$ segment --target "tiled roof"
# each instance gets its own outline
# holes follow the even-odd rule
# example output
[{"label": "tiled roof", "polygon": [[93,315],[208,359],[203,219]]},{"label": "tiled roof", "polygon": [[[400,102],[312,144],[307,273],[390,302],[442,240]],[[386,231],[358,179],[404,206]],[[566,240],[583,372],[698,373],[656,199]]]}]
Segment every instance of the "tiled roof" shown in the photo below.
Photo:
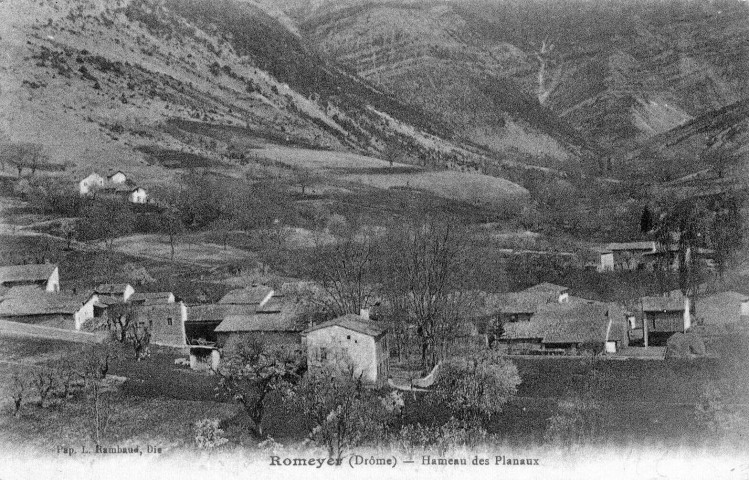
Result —
[{"label": "tiled roof", "polygon": [[73,314],[79,310],[85,302],[89,300],[90,295],[75,295],[63,293],[54,293],[38,290],[36,295],[27,295],[11,297],[5,297],[0,303],[0,317],[35,315]]},{"label": "tiled roof", "polygon": [[254,305],[241,305],[219,304],[207,304],[203,305],[188,306],[188,313],[187,322],[220,322],[224,320],[227,315],[249,315],[254,314],[256,309]]},{"label": "tiled roof", "polygon": [[566,287],[547,282],[543,282],[543,283],[535,285],[521,291],[527,293],[534,293],[557,294],[565,292],[569,290],[568,287]]},{"label": "tiled roof", "polygon": [[123,294],[129,285],[124,283],[122,284],[101,284],[96,287],[95,292],[101,294]]},{"label": "tiled roof", "polygon": [[607,340],[623,340],[626,334],[626,328],[624,311],[615,305],[596,302],[580,303],[574,303],[550,305],[541,309],[528,321],[514,322],[505,324],[503,338],[512,339],[537,339],[545,343],[570,343],[603,342]]},{"label": "tiled roof", "polygon": [[656,248],[656,243],[652,241],[639,241],[635,242],[627,242],[611,243],[606,246],[606,249],[613,251],[642,250],[647,250],[654,251]]},{"label": "tiled roof", "polygon": [[245,304],[256,305],[261,303],[267,296],[273,292],[272,288],[265,286],[255,286],[247,288],[234,290],[227,293],[219,302],[219,304]]},{"label": "tiled roof", "polygon": [[103,304],[107,306],[122,303],[122,299],[118,297],[107,295],[99,295],[99,303]]},{"label": "tiled roof", "polygon": [[13,282],[36,281],[47,281],[57,267],[57,265],[51,264],[30,264],[26,265],[4,266],[0,267],[0,283]]},{"label": "tiled roof", "polygon": [[641,299],[643,311],[649,312],[664,311],[683,311],[685,306],[685,299],[681,294],[677,295],[664,297],[644,297]]},{"label": "tiled roof", "polygon": [[261,310],[252,313],[244,314],[230,314],[226,315],[222,323],[217,326],[215,332],[240,332],[263,331],[290,332],[300,332],[304,328],[301,321],[301,310],[296,302],[283,302],[269,311]]},{"label": "tiled roof", "polygon": [[174,296],[172,292],[138,292],[131,295],[129,299],[130,303],[152,304],[156,304],[173,303],[174,299]]},{"label": "tiled roof", "polygon": [[744,302],[749,301],[749,296],[738,292],[732,291],[727,291],[714,294],[706,297],[701,300],[701,302],[710,301],[714,301],[718,302],[720,301],[733,302]]},{"label": "tiled roof", "polygon": [[304,331],[303,334],[322,329],[336,326],[374,337],[378,337],[386,333],[386,329],[381,323],[370,320],[366,320],[357,315],[352,314],[348,314],[337,318],[314,326]]}]

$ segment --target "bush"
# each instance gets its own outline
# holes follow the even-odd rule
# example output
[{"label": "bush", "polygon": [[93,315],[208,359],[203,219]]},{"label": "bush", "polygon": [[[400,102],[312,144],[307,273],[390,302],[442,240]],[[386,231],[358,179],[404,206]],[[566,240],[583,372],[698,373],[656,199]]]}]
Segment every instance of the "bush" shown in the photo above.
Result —
[{"label": "bush", "polygon": [[485,442],[489,437],[486,429],[475,423],[468,423],[452,417],[448,422],[440,426],[432,426],[417,424],[404,425],[396,434],[391,437],[391,444],[394,449],[412,454],[417,450],[426,450],[436,449],[440,456],[457,448],[472,448]]},{"label": "bush", "polygon": [[193,428],[195,435],[195,442],[198,448],[203,449],[213,449],[221,446],[227,443],[228,439],[224,437],[224,432],[220,427],[219,419],[206,419],[200,420],[195,423]]}]

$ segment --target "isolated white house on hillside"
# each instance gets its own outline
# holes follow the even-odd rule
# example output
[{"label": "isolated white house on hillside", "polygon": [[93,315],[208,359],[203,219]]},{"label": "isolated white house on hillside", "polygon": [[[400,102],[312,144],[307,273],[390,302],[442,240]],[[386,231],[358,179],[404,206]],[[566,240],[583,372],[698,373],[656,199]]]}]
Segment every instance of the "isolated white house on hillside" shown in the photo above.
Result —
[{"label": "isolated white house on hillside", "polygon": [[143,204],[147,203],[148,196],[145,190],[141,187],[135,187],[128,195],[128,201],[132,203]]},{"label": "isolated white house on hillside", "polygon": [[80,195],[85,195],[89,194],[93,190],[104,187],[105,183],[105,179],[96,173],[92,173],[86,177],[79,182],[79,191]]},{"label": "isolated white house on hillside", "polygon": [[109,182],[117,184],[122,184],[126,182],[127,178],[127,177],[124,173],[120,171],[116,171],[116,172],[110,174],[107,178]]}]

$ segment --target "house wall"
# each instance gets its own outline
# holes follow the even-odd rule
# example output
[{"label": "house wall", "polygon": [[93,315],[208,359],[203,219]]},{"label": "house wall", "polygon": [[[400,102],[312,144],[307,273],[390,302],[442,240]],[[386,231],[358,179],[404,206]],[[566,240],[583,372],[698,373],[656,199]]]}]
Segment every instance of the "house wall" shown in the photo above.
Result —
[{"label": "house wall", "polygon": [[684,330],[684,316],[682,311],[673,311],[671,312],[645,312],[645,321],[647,321],[648,331],[654,333],[680,332]]},{"label": "house wall", "polygon": [[599,272],[610,271],[614,271],[614,257],[613,253],[600,253],[600,259],[599,264],[597,268]]},{"label": "house wall", "polygon": [[307,360],[309,367],[321,367],[327,365],[345,367],[349,365],[354,369],[353,373],[356,378],[360,376],[365,383],[380,383],[383,378],[379,375],[388,368],[383,366],[383,358],[385,354],[384,345],[380,342],[376,342],[373,337],[337,326],[310,331],[306,336]]},{"label": "house wall", "polygon": [[77,312],[73,315],[75,324],[74,327],[76,330],[80,330],[83,324],[90,319],[94,318],[94,303],[98,300],[98,296],[92,295],[81,307]]},{"label": "house wall", "polygon": [[50,276],[46,283],[45,290],[48,292],[59,292],[60,288],[59,277],[59,268],[56,267]]},{"label": "house wall", "polygon": [[79,182],[79,195],[85,195],[91,192],[93,188],[103,187],[105,182],[103,178],[96,174],[92,174],[87,177]]},{"label": "house wall", "polygon": [[128,198],[128,202],[140,204],[145,204],[147,200],[147,195],[145,190],[139,188],[129,194]]},{"label": "house wall", "polygon": [[117,172],[108,179],[113,183],[115,183],[120,184],[125,182],[127,178],[122,172]]},{"label": "house wall", "polygon": [[136,307],[138,314],[138,322],[143,326],[148,327],[151,334],[151,342],[157,344],[180,346],[186,345],[186,337],[184,324],[187,317],[187,309],[183,302],[158,305],[142,306]]},{"label": "house wall", "polygon": [[123,302],[127,302],[129,299],[135,292],[134,288],[128,284],[125,289],[123,293]]},{"label": "house wall", "polygon": [[300,333],[294,332],[253,331],[255,332],[216,332],[217,341],[217,345],[226,350],[232,350],[238,345],[258,341],[268,346],[298,346],[300,343]]}]

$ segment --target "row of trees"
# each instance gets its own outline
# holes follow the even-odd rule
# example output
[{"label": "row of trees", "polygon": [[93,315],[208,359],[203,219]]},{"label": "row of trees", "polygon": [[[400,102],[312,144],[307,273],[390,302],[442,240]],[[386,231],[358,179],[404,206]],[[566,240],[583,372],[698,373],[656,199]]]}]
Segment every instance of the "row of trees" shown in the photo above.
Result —
[{"label": "row of trees", "polygon": [[[376,445],[382,442],[407,436],[412,428],[404,425],[405,400],[398,392],[383,395],[381,391],[365,388],[353,369],[347,362],[307,371],[304,358],[298,350],[287,348],[269,348],[261,343],[255,342],[241,346],[223,362],[218,372],[220,378],[219,393],[240,402],[251,421],[253,433],[260,438],[264,438],[263,424],[267,403],[274,394],[292,411],[301,413],[308,434],[307,442],[327,449],[330,458],[340,458],[350,449],[362,445]],[[441,366],[437,383],[424,400],[438,408],[448,408],[453,418],[453,428],[483,430],[482,424],[501,412],[506,402],[515,395],[521,380],[514,364],[494,351],[480,351],[469,359],[457,357],[446,360]]]},{"label": "row of trees", "polygon": [[32,397],[36,398],[39,408],[46,408],[52,405],[63,408],[70,399],[83,399],[85,416],[88,422],[92,439],[99,443],[105,434],[113,416],[112,395],[113,390],[107,375],[110,365],[118,356],[118,350],[109,344],[87,347],[76,354],[54,365],[21,367],[13,373],[8,395],[12,401],[13,415],[20,416],[24,405]]}]

